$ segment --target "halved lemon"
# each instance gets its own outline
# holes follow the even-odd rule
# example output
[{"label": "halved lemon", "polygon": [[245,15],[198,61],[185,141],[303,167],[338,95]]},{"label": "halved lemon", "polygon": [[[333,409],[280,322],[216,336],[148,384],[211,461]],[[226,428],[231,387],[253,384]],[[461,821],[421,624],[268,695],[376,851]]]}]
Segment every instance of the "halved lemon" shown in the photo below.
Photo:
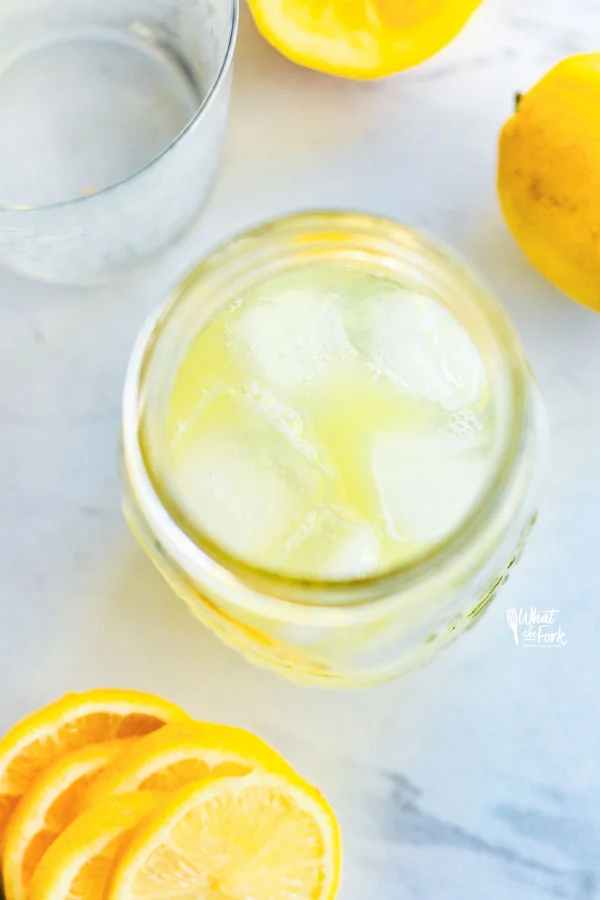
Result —
[{"label": "halved lemon", "polygon": [[38,779],[19,803],[9,822],[6,832],[2,870],[5,893],[10,900],[28,900],[29,885],[35,869],[46,851],[58,837],[79,814],[82,796],[101,771],[135,742],[135,738],[90,745],[61,757]]},{"label": "halved lemon", "polygon": [[171,900],[178,898],[248,900],[332,900],[337,889],[340,867],[340,836],[334,813],[320,794],[296,778],[254,772],[248,776],[212,779],[184,788],[148,817],[134,832],[130,842],[116,866],[108,896],[109,900]]},{"label": "halved lemon", "polygon": [[183,711],[173,704],[153,695],[135,691],[108,689],[80,693],[72,693],[29,716],[14,727],[0,742],[0,847],[2,847],[7,824],[20,799],[39,777],[60,756],[89,744],[150,733],[170,721],[183,721],[190,718]]},{"label": "halved lemon", "polygon": [[119,756],[92,784],[83,801],[87,809],[109,794],[123,793],[141,789],[173,791],[193,782],[216,776],[244,775],[256,770],[285,773],[292,773],[291,767],[267,744],[255,735],[237,727],[200,722],[171,724],[137,741],[126,753]]},{"label": "halved lemon", "polygon": [[106,802],[75,819],[44,855],[33,876],[29,894],[30,900],[104,900],[113,869],[115,857],[127,842],[134,827],[140,823],[165,797],[164,793],[144,792],[109,798]]},{"label": "halved lemon", "polygon": [[296,63],[338,76],[362,79],[377,79],[416,65],[433,55],[449,43],[463,27],[482,0],[247,0],[258,28],[266,39],[283,54]]}]

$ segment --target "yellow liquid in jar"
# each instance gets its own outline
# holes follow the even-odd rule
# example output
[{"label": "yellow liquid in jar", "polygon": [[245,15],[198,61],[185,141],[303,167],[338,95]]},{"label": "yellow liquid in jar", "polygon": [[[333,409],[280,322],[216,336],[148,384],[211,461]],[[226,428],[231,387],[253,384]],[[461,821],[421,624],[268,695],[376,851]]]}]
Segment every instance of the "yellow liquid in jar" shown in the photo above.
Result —
[{"label": "yellow liquid in jar", "polygon": [[486,373],[479,352],[465,329],[441,303],[408,290],[394,280],[336,264],[322,264],[269,280],[219,313],[193,340],[177,372],[170,397],[167,426],[168,461],[160,475],[188,520],[231,554],[256,566],[302,578],[349,579],[371,576],[409,561],[453,530],[476,501],[491,468],[494,417]]}]

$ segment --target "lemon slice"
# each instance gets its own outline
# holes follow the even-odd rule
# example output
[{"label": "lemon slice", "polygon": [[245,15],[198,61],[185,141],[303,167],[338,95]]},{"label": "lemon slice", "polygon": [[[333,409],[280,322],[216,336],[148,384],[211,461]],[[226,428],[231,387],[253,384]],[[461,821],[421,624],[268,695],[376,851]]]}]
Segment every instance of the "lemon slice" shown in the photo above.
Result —
[{"label": "lemon slice", "polygon": [[165,793],[141,792],[111,798],[101,805],[76,818],[44,855],[33,876],[29,894],[30,900],[104,900],[116,857],[128,840],[132,830],[157,804],[164,801]]},{"label": "lemon slice", "polygon": [[6,826],[18,802],[39,776],[60,756],[92,743],[146,734],[162,727],[165,723],[189,718],[180,708],[155,696],[135,691],[115,690],[106,689],[71,694],[31,715],[15,726],[0,742],[0,848],[3,844]]},{"label": "lemon slice", "polygon": [[302,65],[339,76],[363,79],[379,78],[413,66],[432,56],[452,40],[483,0],[249,0],[249,5],[257,26],[265,38],[288,58]]},{"label": "lemon slice", "polygon": [[137,741],[126,753],[122,754],[94,781],[82,802],[87,809],[109,794],[125,793],[141,789],[172,791],[191,783],[215,776],[244,775],[256,770],[285,773],[292,773],[291,767],[266,743],[251,733],[235,727],[201,722],[172,723]]},{"label": "lemon slice", "polygon": [[61,757],[39,778],[18,805],[7,826],[2,872],[5,891],[10,900],[28,900],[29,885],[35,869],[43,855],[56,839],[78,815],[81,799],[90,784],[101,771],[135,742],[135,738],[90,745]]},{"label": "lemon slice", "polygon": [[146,819],[135,831],[115,870],[108,900],[169,900],[193,898],[197,900],[249,900],[332,900],[337,889],[340,866],[340,837],[334,814],[320,794],[297,778],[258,773],[249,776],[211,779],[182,789]]}]

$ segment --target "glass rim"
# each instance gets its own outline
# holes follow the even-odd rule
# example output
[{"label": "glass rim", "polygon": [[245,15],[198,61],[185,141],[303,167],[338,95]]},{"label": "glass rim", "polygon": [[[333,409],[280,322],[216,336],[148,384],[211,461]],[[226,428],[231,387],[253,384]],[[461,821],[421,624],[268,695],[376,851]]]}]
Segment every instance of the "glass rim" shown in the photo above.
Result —
[{"label": "glass rim", "polygon": [[146,163],[124,177],[101,188],[92,194],[79,196],[46,204],[41,204],[32,206],[6,205],[0,203],[0,213],[19,213],[23,214],[39,212],[77,205],[91,201],[100,196],[111,192],[134,180],[152,167],[165,156],[183,139],[205,113],[216,95],[231,66],[235,47],[239,21],[239,0],[228,0],[231,6],[231,13],[226,48],[217,72],[209,88],[203,96],[194,113],[181,130],[157,153]]},{"label": "glass rim", "polygon": [[[123,399],[122,435],[126,475],[137,499],[142,494],[145,505],[144,516],[150,508],[154,519],[189,561],[199,568],[215,566],[261,594],[296,605],[315,608],[323,605],[302,597],[320,594],[332,595],[353,593],[356,598],[350,605],[362,605],[414,586],[415,582],[437,571],[467,547],[493,519],[492,513],[510,494],[515,469],[524,449],[527,411],[526,364],[520,349],[520,342],[506,313],[491,291],[480,281],[458,254],[437,239],[387,218],[348,211],[315,210],[281,217],[238,233],[205,255],[145,323],[134,345],[126,375]],[[175,503],[170,503],[158,489],[148,467],[139,437],[144,378],[151,364],[152,352],[160,340],[161,331],[178,305],[208,271],[228,262],[244,242],[273,238],[277,233],[289,236],[306,231],[321,222],[321,229],[333,233],[351,222],[367,227],[391,230],[417,240],[421,248],[438,256],[452,271],[453,280],[464,281],[483,302],[484,312],[506,360],[512,417],[503,448],[491,477],[467,516],[441,540],[414,557],[384,571],[358,578],[330,579],[303,577],[255,565],[238,557],[213,540],[205,530],[194,524],[192,533],[185,528],[186,516]],[[301,593],[302,598],[278,595],[278,588]],[[337,605],[330,600],[327,605],[333,610]],[[132,484],[130,464],[136,480]]]}]

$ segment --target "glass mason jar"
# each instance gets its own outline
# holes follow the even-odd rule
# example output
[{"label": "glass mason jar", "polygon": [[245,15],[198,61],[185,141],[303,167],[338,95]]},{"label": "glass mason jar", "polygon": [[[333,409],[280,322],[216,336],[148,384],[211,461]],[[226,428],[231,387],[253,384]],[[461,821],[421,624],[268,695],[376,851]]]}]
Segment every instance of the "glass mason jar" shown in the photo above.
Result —
[{"label": "glass mason jar", "polygon": [[[392,678],[429,661],[440,649],[473,624],[491,602],[518,557],[535,516],[535,499],[544,438],[544,419],[539,393],[513,328],[497,302],[461,261],[421,234],[387,220],[349,213],[311,213],[284,218],[239,236],[203,260],[145,326],[133,350],[125,385],[123,419],[124,510],[130,525],[156,566],[200,620],[252,661],[301,683],[335,687],[363,686]],[[486,366],[495,408],[494,469],[474,508],[452,533],[418,557],[384,574],[348,581],[297,579],[238,560],[197,529],[191,530],[173,497],[154,474],[144,452],[144,429],[164,430],[170,392],[176,372],[193,338],[224,307],[268,278],[318,261],[337,261],[393,277],[407,287],[444,303],[471,335]]]}]

